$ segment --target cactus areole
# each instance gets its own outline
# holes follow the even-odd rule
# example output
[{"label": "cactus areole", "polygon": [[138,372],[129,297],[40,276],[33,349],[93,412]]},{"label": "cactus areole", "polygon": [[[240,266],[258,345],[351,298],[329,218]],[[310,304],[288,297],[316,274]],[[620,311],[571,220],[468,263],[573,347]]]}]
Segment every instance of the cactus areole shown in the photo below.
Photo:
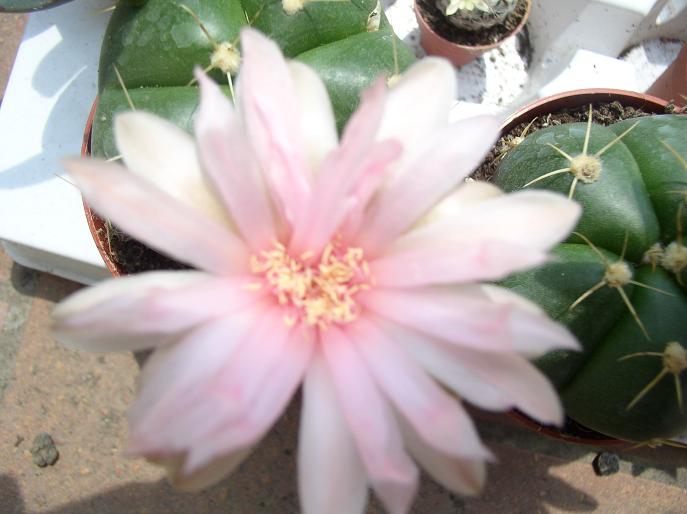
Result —
[{"label": "cactus areole", "polygon": [[[615,438],[642,443],[653,443],[685,433],[687,426],[684,398],[687,393],[687,184],[687,116],[680,114],[655,114],[602,126],[593,121],[549,126],[530,133],[505,152],[493,180],[508,192],[527,187],[553,190],[577,200],[583,207],[583,214],[574,234],[553,252],[555,259],[542,267],[506,279],[505,285],[540,304],[552,317],[565,323],[585,347],[582,353],[558,352],[545,355],[536,362],[554,383],[562,396],[568,416],[586,427]],[[589,108],[590,104],[614,101],[649,112],[665,113],[665,103],[655,98],[631,93],[582,91],[545,99],[518,114],[505,130],[565,108]]]}]

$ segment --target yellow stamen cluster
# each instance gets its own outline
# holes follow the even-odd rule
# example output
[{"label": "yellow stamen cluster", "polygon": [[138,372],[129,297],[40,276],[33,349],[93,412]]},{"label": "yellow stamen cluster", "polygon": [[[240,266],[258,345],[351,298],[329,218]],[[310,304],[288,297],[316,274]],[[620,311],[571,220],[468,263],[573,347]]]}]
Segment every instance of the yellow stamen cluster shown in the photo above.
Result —
[{"label": "yellow stamen cluster", "polygon": [[286,307],[293,307],[293,313],[285,316],[284,321],[290,327],[300,320],[308,325],[325,328],[332,323],[349,323],[357,318],[360,311],[354,296],[359,292],[370,288],[371,280],[369,267],[364,258],[362,249],[350,247],[345,249],[330,243],[324,250],[318,262],[310,262],[314,256],[311,252],[306,252],[297,259],[288,254],[287,250],[282,244],[275,242],[274,248],[253,256],[250,263],[251,272],[263,276],[280,304]]}]

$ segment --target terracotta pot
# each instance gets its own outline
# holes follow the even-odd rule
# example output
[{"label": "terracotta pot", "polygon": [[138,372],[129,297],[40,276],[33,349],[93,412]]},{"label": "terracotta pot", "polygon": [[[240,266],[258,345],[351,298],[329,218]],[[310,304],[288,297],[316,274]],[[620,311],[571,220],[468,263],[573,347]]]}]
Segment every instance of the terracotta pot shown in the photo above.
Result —
[{"label": "terracotta pot", "polygon": [[687,105],[687,44],[685,44],[675,60],[655,82],[648,88],[647,93],[673,102],[677,105],[683,106]]},{"label": "terracotta pot", "polygon": [[[536,117],[545,116],[563,109],[585,106],[591,103],[618,101],[625,106],[639,108],[645,111],[656,113],[664,113],[667,101],[650,95],[615,89],[583,89],[558,94],[538,100],[520,109],[510,116],[503,124],[501,130],[502,135],[507,133],[522,123],[528,123]],[[567,430],[563,431],[555,427],[542,425],[519,411],[511,411],[510,416],[521,424],[531,429],[548,436],[575,443],[598,446],[613,446],[630,444],[628,442],[613,438],[582,426],[572,420],[568,419]]]},{"label": "terracotta pot", "polygon": [[[111,258],[111,250],[108,235],[108,229],[105,220],[96,214],[84,200],[83,203],[84,209],[88,226],[97,248],[107,268],[113,276],[117,277],[125,274]],[[82,157],[87,157],[91,155],[91,141],[93,122],[97,107],[98,98],[94,102],[87,121],[83,137],[81,153]]]},{"label": "terracotta pot", "polygon": [[415,0],[414,7],[420,31],[422,46],[428,54],[444,57],[450,61],[456,66],[462,66],[472,61],[484,53],[497,47],[507,38],[517,34],[522,30],[529,16],[531,8],[531,0],[527,1],[527,10],[523,18],[513,31],[504,37],[501,41],[492,44],[473,46],[458,44],[444,38],[435,32],[433,28],[427,23],[422,14],[422,10]]}]

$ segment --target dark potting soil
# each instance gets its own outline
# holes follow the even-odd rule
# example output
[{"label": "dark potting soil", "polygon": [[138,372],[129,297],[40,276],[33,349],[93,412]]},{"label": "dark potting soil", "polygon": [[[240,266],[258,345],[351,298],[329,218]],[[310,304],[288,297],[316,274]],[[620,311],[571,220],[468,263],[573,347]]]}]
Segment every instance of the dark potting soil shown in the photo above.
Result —
[{"label": "dark potting soil", "polygon": [[137,240],[132,238],[114,226],[108,224],[107,236],[110,244],[110,256],[112,260],[124,274],[130,274],[158,270],[177,270],[190,269],[190,267],[161,254],[150,248]]},{"label": "dark potting soil", "polygon": [[[512,146],[513,139],[522,136],[529,122],[529,120],[516,126],[507,133],[502,135],[482,163],[471,176],[476,180],[491,181],[503,156]],[[619,101],[592,104],[592,117],[593,123],[606,126],[627,119],[652,115],[654,112],[647,112],[637,108],[623,106]],[[545,116],[537,117],[527,131],[527,136],[543,128],[569,123],[588,121],[589,104],[580,107],[563,109]],[[665,113],[672,113],[676,112],[674,105],[668,105]]]},{"label": "dark potting soil", "polygon": [[418,0],[417,4],[421,15],[428,25],[441,37],[455,43],[468,46],[482,46],[497,43],[508,37],[520,23],[526,14],[527,10],[528,0],[519,0],[514,11],[500,24],[488,29],[481,30],[477,32],[462,30],[449,22],[443,12],[436,5],[435,0]]}]

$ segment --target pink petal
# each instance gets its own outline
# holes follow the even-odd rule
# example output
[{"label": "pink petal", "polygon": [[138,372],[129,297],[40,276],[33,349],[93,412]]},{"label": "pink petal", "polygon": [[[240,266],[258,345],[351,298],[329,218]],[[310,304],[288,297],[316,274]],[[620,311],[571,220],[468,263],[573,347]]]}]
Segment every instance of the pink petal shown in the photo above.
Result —
[{"label": "pink petal", "polygon": [[[244,404],[245,408],[236,410],[237,415],[233,417],[217,431],[210,434],[191,450],[185,469],[189,472],[203,465],[219,453],[232,452],[243,447],[247,448],[257,443],[283,413],[301,382],[312,358],[315,343],[314,334],[307,329],[297,327],[288,337],[285,345],[279,350],[270,349],[266,351],[274,351],[274,358],[269,360],[270,366],[262,381],[256,389],[258,393],[254,399]],[[238,379],[230,381],[244,388],[244,397],[247,397],[252,385],[255,381],[254,377],[249,377],[250,371],[234,369],[225,371],[226,376],[233,372],[243,375]],[[261,368],[253,371],[260,373]]]},{"label": "pink petal", "polygon": [[[274,310],[265,312],[259,325],[250,332],[241,329],[242,339],[233,339],[234,350],[229,355],[222,353],[225,357],[224,364],[221,368],[211,367],[214,373],[204,373],[196,377],[196,383],[183,390],[177,390],[175,395],[168,394],[149,411],[137,426],[137,433],[148,435],[155,434],[155,440],[150,442],[154,449],[165,450],[172,449],[179,450],[190,447],[195,451],[196,446],[209,440],[211,435],[220,428],[225,432],[232,420],[241,417],[257,399],[261,386],[276,363],[290,334]],[[229,338],[233,335],[226,332],[232,325],[210,329],[208,344],[214,347],[220,337]],[[228,448],[223,451],[216,450],[207,460],[220,453],[231,451],[236,448]],[[205,463],[194,462],[197,467]],[[188,460],[194,460],[192,452]],[[195,344],[203,344],[202,340]]]},{"label": "pink petal", "polygon": [[205,324],[189,332],[177,343],[157,349],[144,365],[140,379],[140,392],[129,413],[130,429],[130,446],[133,451],[152,453],[159,452],[168,453],[173,449],[179,451],[184,450],[187,442],[182,435],[181,442],[172,448],[167,433],[174,428],[171,424],[179,422],[183,415],[188,415],[190,408],[200,404],[214,402],[214,397],[205,395],[207,389],[233,358],[241,344],[250,338],[252,334],[258,333],[265,313],[265,307],[260,305],[245,309]]},{"label": "pink petal", "polygon": [[175,259],[217,274],[235,274],[247,271],[248,259],[245,245],[232,233],[193,208],[179,202],[118,165],[93,160],[65,159],[64,164],[78,185],[90,205],[100,214],[109,219],[126,233]]},{"label": "pink petal", "polygon": [[364,466],[361,461],[352,435],[349,430],[338,403],[333,383],[322,357],[317,352],[308,370],[303,387],[303,401],[298,448],[298,484],[303,514],[359,514],[364,511],[367,500],[367,485]]},{"label": "pink petal", "polygon": [[149,456],[148,460],[156,464],[164,466],[167,471],[169,480],[172,486],[176,489],[187,492],[197,492],[214,485],[226,477],[236,469],[251,453],[251,449],[247,449],[221,456],[216,458],[205,466],[190,474],[183,474],[183,468],[185,457],[182,455],[176,455],[172,457],[153,457]]},{"label": "pink petal", "polygon": [[[408,233],[408,236],[418,229],[443,220],[455,220],[460,218],[470,208],[492,198],[503,196],[504,194],[499,188],[490,183],[479,181],[467,181],[462,184],[454,191],[433,207],[417,222],[416,222]],[[397,240],[394,245],[398,244]]]},{"label": "pink petal", "polygon": [[231,223],[228,213],[219,200],[215,191],[210,187],[200,169],[193,138],[188,134],[170,122],[149,113],[139,111],[122,113],[117,115],[114,122],[116,144],[128,170],[151,183],[160,190],[191,207],[199,210],[212,220],[229,227]]},{"label": "pink petal", "polygon": [[462,121],[449,126],[433,135],[413,160],[394,177],[378,195],[370,206],[359,237],[360,244],[372,255],[378,253],[407,229],[462,181],[481,161],[494,142],[499,132],[499,119],[485,116]]},{"label": "pink petal", "polygon": [[397,423],[386,401],[381,395],[364,363],[356,351],[354,342],[335,326],[331,326],[321,333],[324,356],[336,390],[336,394],[346,420],[355,440],[371,484],[388,511],[392,514],[408,512],[418,484],[418,473],[417,469],[405,451]]},{"label": "pink petal", "polygon": [[494,196],[483,201],[471,202],[463,208],[443,209],[432,221],[421,227],[406,234],[393,243],[390,252],[397,252],[410,250],[420,247],[436,245],[438,241],[459,244],[478,243],[484,241],[498,241],[533,250],[545,251],[564,240],[575,227],[581,212],[580,206],[561,195],[545,191],[530,190],[504,195]]},{"label": "pink petal", "polygon": [[549,381],[541,372],[524,358],[512,352],[488,352],[460,346],[436,339],[429,338],[401,327],[391,330],[387,324],[384,328],[394,335],[399,344],[411,354],[438,380],[475,405],[492,410],[503,410],[513,407],[517,407],[544,424],[561,424],[563,420],[563,411],[556,393]]},{"label": "pink petal", "polygon": [[548,259],[544,252],[509,243],[487,240],[463,243],[436,239],[428,245],[397,251],[393,250],[370,263],[371,272],[375,279],[376,285],[380,287],[411,287],[435,284],[498,280],[506,277],[511,273],[527,269],[542,264]]},{"label": "pink petal", "polygon": [[537,305],[512,291],[504,288],[484,284],[481,289],[485,296],[498,304],[511,306],[510,329],[514,335],[515,343],[515,349],[529,359],[533,359],[553,350],[562,349],[580,351],[580,346],[576,339],[564,325],[549,318],[547,314]]},{"label": "pink petal", "polygon": [[[292,252],[298,254],[308,251],[318,254],[338,229],[344,218],[355,205],[355,195],[361,182],[371,176],[380,176],[388,164],[399,156],[401,148],[397,142],[391,141],[376,143],[375,137],[383,110],[386,91],[384,80],[378,80],[374,85],[363,93],[360,106],[350,119],[342,138],[341,146],[329,155],[323,164],[310,200],[296,221],[293,237],[290,246]],[[322,216],[321,212],[328,212],[327,216]]]},{"label": "pink petal", "polygon": [[176,333],[190,328],[210,319],[229,314],[260,299],[261,295],[241,289],[242,279],[216,278],[204,273],[193,271],[180,271],[168,272],[160,271],[144,273],[103,282],[74,294],[57,306],[53,315],[55,323],[54,329],[56,337],[65,344],[92,351],[135,351],[155,346],[174,338]]},{"label": "pink petal", "polygon": [[447,355],[442,346],[435,344],[435,338],[407,329],[396,323],[377,320],[380,325],[397,343],[400,347],[410,355],[431,375],[468,402],[481,408],[494,411],[503,411],[513,408],[514,404],[509,395],[482,379],[458,360]]},{"label": "pink petal", "polygon": [[455,344],[492,352],[512,350],[513,346],[512,334],[508,331],[509,306],[497,304],[479,297],[470,286],[455,286],[450,288],[432,287],[417,288],[410,290],[383,289],[377,288],[357,294],[358,301],[366,308],[382,317],[431,336],[445,339]]},{"label": "pink petal", "polygon": [[293,78],[278,46],[255,29],[244,28],[241,33],[241,44],[243,55],[243,64],[240,76],[240,105],[246,128],[254,151],[274,198],[286,219],[292,222],[296,214],[310,194],[308,157],[305,151],[304,139],[301,130],[301,121],[298,110],[298,96],[295,90]]},{"label": "pink petal", "polygon": [[326,156],[338,146],[338,138],[335,120],[328,93],[319,75],[311,68],[304,64],[297,61],[290,61],[288,66],[293,79],[298,100],[297,109],[300,115],[300,125],[309,159],[310,169],[313,174],[313,179],[318,173],[321,165]]},{"label": "pink petal", "polygon": [[380,140],[391,138],[399,140],[405,149],[403,159],[412,158],[415,147],[422,145],[426,138],[447,125],[450,109],[455,101],[457,94],[455,69],[444,59],[429,57],[420,60],[403,73],[399,81],[390,88],[378,136]]},{"label": "pink petal", "polygon": [[486,481],[486,466],[483,460],[458,458],[439,452],[433,447],[425,442],[408,424],[402,422],[403,436],[409,451],[422,467],[432,478],[451,491],[461,495],[473,496],[480,493]]},{"label": "pink petal", "polygon": [[259,168],[251,152],[242,126],[231,104],[216,84],[201,71],[197,70],[196,74],[201,90],[201,100],[200,109],[195,121],[195,130],[200,156],[205,170],[219,191],[244,239],[255,252],[267,248],[276,237],[272,211]]},{"label": "pink petal", "polygon": [[360,318],[348,331],[378,385],[397,409],[426,443],[437,451],[456,457],[474,459],[490,458],[490,453],[482,444],[471,420],[457,400],[446,393],[385,333],[372,323]]}]

